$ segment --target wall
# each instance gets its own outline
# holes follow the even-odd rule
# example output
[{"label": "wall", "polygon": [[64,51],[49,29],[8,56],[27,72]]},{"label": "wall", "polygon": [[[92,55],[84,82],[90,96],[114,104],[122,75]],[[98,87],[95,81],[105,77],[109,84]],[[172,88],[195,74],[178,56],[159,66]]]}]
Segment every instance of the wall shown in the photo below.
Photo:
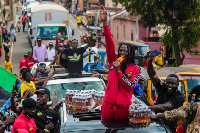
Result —
[{"label": "wall", "polygon": [[[135,37],[136,33],[135,28],[136,30],[136,24],[135,22],[127,21],[118,19],[115,19],[111,20],[111,32],[113,36],[114,39],[119,42],[127,40],[131,40],[131,29],[133,32],[133,41],[135,41]],[[117,26],[118,28],[118,39],[117,36]],[[125,34],[124,31],[124,25],[125,27]]]},{"label": "wall", "polygon": [[[105,0],[105,7],[113,7],[113,4],[112,0]],[[122,5],[118,3],[116,7],[117,8],[122,8]]]}]

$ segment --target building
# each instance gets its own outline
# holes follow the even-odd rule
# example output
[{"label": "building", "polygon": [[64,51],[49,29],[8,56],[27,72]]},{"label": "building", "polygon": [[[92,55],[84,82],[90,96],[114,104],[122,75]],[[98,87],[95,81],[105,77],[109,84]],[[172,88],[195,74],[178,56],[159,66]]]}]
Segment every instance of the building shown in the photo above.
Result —
[{"label": "building", "polygon": [[[150,45],[151,50],[158,49],[160,48],[161,44],[161,42],[159,42],[159,35],[158,31],[161,29],[158,27],[152,27],[150,32],[149,33],[148,29],[143,27],[142,23],[138,22],[138,27],[136,22],[137,18],[136,16],[132,15],[124,9],[125,10],[121,10],[110,16],[110,22],[111,32],[113,37],[116,42],[121,42],[125,40],[137,41],[146,43],[146,44]],[[136,30],[137,29],[139,30]]]}]

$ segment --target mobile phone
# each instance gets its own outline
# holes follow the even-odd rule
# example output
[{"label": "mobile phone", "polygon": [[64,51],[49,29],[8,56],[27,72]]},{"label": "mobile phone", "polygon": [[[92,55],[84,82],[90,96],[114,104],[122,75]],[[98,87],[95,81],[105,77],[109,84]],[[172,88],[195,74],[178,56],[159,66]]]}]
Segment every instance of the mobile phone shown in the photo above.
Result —
[{"label": "mobile phone", "polygon": [[14,84],[13,87],[13,89],[17,91],[18,93],[18,89],[16,84]]},{"label": "mobile phone", "polygon": [[9,116],[14,116],[14,112],[13,111],[9,111]]}]

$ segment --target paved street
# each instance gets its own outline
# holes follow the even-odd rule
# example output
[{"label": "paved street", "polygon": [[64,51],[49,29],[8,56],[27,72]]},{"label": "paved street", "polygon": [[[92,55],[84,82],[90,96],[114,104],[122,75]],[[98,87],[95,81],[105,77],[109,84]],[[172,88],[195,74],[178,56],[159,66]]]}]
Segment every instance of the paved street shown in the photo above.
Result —
[{"label": "paved street", "polygon": [[[29,44],[28,39],[27,24],[25,31],[27,32],[17,32],[17,36],[16,34],[17,39],[15,40],[17,40],[11,48],[10,51],[10,59],[13,64],[13,73],[19,75],[19,63],[22,58],[23,58],[24,54],[28,52],[28,51],[32,51],[32,49]],[[83,28],[78,29],[76,24],[76,20],[70,13],[69,15],[69,27],[70,25],[71,29],[75,29],[74,30],[75,35],[71,38],[76,39],[78,39],[79,40],[79,44],[80,46],[80,37],[82,33],[87,33],[87,31]],[[4,66],[4,64],[5,58],[6,57],[2,56],[0,64],[3,68]],[[14,18],[16,18],[16,7],[15,9],[16,3],[13,8],[14,10]],[[10,22],[7,29],[9,29],[10,25],[13,22]],[[4,51],[2,48],[3,54],[1,55],[5,55],[4,52]]]}]

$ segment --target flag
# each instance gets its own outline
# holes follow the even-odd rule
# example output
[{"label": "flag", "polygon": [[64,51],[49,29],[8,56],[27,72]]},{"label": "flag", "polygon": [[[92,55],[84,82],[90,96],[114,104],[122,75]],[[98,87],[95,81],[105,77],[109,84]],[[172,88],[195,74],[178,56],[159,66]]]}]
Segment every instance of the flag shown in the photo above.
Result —
[{"label": "flag", "polygon": [[172,17],[174,21],[175,19],[175,13],[173,9],[172,13]]},{"label": "flag", "polygon": [[1,87],[5,90],[10,93],[12,92],[13,86],[15,83],[17,79],[17,78],[18,77],[13,74],[7,71],[7,70],[0,66],[0,87]]}]

